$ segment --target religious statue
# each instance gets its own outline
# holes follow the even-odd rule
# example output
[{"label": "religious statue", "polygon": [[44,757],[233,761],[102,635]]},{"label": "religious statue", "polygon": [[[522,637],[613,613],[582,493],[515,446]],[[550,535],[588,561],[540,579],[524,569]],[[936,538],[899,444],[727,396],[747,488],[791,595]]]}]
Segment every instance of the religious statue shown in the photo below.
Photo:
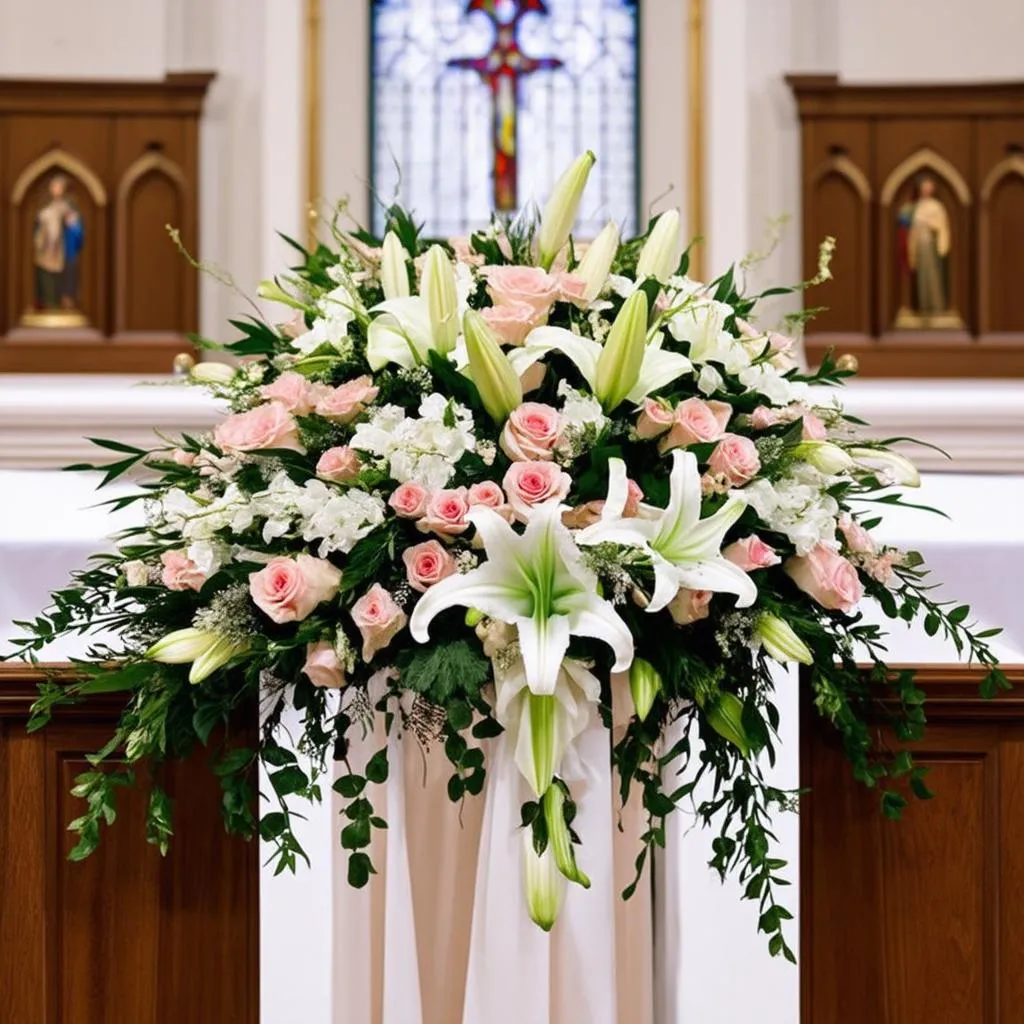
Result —
[{"label": "religious statue", "polygon": [[951,246],[950,220],[946,208],[937,195],[934,178],[923,176],[917,181],[912,198],[900,207],[898,215],[898,248],[902,296],[896,326],[903,328],[960,328],[962,323],[958,314],[951,309],[948,260]]},{"label": "religious statue", "polygon": [[48,326],[78,326],[85,323],[85,318],[79,310],[80,258],[84,241],[84,227],[80,209],[69,193],[69,179],[64,173],[55,173],[49,181],[47,202],[37,211],[34,223],[32,248],[34,271],[34,311],[23,318],[25,325]]}]

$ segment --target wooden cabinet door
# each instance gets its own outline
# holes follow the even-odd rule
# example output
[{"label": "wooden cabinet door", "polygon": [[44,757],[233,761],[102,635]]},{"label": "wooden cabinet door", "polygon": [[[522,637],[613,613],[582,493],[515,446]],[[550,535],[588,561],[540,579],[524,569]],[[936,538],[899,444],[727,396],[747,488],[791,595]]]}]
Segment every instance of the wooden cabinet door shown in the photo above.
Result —
[{"label": "wooden cabinet door", "polygon": [[26,734],[25,715],[33,693],[29,673],[6,671],[0,683],[0,1020],[31,1024],[258,1024],[258,845],[225,835],[220,815],[220,790],[201,753],[187,763],[170,765],[163,782],[174,803],[174,837],[166,859],[145,841],[146,794],[140,789],[120,792],[117,823],[105,830],[98,852],[79,864],[66,859],[75,838],[65,829],[81,802],[69,794],[75,775],[89,767],[84,757],[108,740],[117,714],[71,709],[40,733]]},{"label": "wooden cabinet door", "polygon": [[[802,756],[802,784],[811,790],[801,804],[802,856],[802,995],[804,1024],[1011,1024],[1024,1018],[1024,828],[1024,697],[1019,690],[989,703],[977,698],[978,673],[971,669],[922,669],[921,684],[929,695],[926,740],[914,746],[915,759],[931,769],[927,780],[936,797],[928,802],[912,801],[898,823],[882,818],[878,794],[854,781],[838,743],[815,715],[807,714]],[[1015,671],[1015,683],[1024,683],[1024,670]]]}]

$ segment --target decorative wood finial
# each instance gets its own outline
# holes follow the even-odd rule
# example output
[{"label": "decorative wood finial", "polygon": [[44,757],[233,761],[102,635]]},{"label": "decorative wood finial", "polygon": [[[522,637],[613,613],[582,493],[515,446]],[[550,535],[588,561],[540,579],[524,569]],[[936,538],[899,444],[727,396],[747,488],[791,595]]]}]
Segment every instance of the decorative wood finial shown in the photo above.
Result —
[{"label": "decorative wood finial", "polygon": [[176,376],[187,376],[195,366],[195,360],[193,356],[185,351],[175,356],[173,362],[173,371]]},{"label": "decorative wood finial", "polygon": [[837,368],[842,371],[856,373],[859,371],[859,360],[855,355],[848,353],[839,356],[836,362]]}]

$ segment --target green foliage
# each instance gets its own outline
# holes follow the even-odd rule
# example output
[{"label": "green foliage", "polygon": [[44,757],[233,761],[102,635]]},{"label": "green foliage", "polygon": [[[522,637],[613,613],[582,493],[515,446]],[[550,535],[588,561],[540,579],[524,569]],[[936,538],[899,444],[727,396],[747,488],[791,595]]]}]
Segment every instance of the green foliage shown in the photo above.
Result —
[{"label": "green foliage", "polygon": [[455,640],[403,651],[397,660],[403,686],[422,694],[439,705],[445,705],[453,696],[462,695],[475,696],[491,676],[491,665],[478,646],[474,647],[464,640]]}]

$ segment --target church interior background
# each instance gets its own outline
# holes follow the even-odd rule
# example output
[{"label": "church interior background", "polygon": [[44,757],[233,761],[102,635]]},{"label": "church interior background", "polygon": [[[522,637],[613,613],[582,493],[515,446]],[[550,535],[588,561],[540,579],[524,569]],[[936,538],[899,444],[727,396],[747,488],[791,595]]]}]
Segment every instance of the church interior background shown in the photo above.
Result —
[{"label": "church interior background", "polygon": [[[104,537],[96,516],[66,517],[67,502],[86,500],[55,470],[87,454],[86,435],[142,441],[155,429],[207,432],[216,412],[195,392],[171,385],[203,357],[195,339],[216,336],[290,257],[288,238],[312,242],[338,216],[381,230],[389,201],[399,195],[431,234],[460,238],[484,227],[492,206],[513,218],[543,197],[569,159],[589,147],[599,158],[576,232],[584,240],[611,218],[629,235],[666,207],[679,206],[693,249],[690,275],[711,281],[737,257],[750,288],[814,277],[822,238],[836,237],[832,280],[810,293],[776,299],[768,314],[782,327],[805,306],[823,307],[801,340],[811,366],[830,353],[859,373],[846,402],[884,437],[913,436],[935,446],[914,451],[926,478],[923,495],[951,511],[951,525],[896,516],[893,535],[921,547],[1005,634],[1007,662],[1024,665],[1024,539],[1018,510],[1024,505],[1024,211],[1024,7],[988,0],[528,0],[42,0],[32,5],[0,0],[0,489],[16,498],[0,511],[0,639]],[[674,980],[659,994],[661,1020],[805,1022],[1012,1021],[1024,926],[998,907],[1024,880],[1024,866],[1007,848],[1024,827],[1024,799],[1008,780],[1024,778],[1024,717],[1015,697],[998,710],[979,712],[948,648],[908,641],[893,660],[928,665],[940,721],[926,755],[951,799],[898,838],[879,830],[863,848],[836,850],[847,821],[805,814],[780,823],[779,836],[801,880],[800,936],[808,955],[799,970],[762,956],[749,908],[716,883],[684,821],[672,836],[686,882],[666,900],[704,923],[699,938],[670,915],[656,925],[656,969]],[[220,1020],[328,1023],[337,993],[331,957],[342,941],[329,807],[307,824],[310,848],[327,867],[276,880],[236,853],[218,854],[239,884],[213,898],[223,913],[216,940],[244,950]],[[94,913],[64,866],[19,884],[39,886],[35,959],[11,960],[22,939],[0,921],[0,983],[39,972],[39,991],[70,1006],[90,985],[68,938]],[[24,671],[0,677],[0,876],[21,855],[2,840],[17,791],[39,801],[39,858],[52,866],[62,859],[50,833],[67,810],[44,806],[61,785],[14,790],[15,769],[61,773],[83,745],[69,724],[58,748],[29,752],[3,699],[29,685]],[[793,728],[773,770],[780,786],[845,790],[828,749]],[[140,867],[135,895],[109,912],[148,914],[151,950],[180,928],[168,907],[139,894],[170,876]],[[940,850],[926,877],[884,893],[866,864],[898,861],[902,845]],[[955,921],[926,942],[905,930],[935,899]],[[836,965],[860,939],[866,993],[846,991]],[[759,982],[747,992],[720,956],[724,950]],[[89,884],[103,887],[132,860],[95,870]],[[25,1024],[45,1003],[27,995]],[[795,683],[788,721],[799,720]]]}]

